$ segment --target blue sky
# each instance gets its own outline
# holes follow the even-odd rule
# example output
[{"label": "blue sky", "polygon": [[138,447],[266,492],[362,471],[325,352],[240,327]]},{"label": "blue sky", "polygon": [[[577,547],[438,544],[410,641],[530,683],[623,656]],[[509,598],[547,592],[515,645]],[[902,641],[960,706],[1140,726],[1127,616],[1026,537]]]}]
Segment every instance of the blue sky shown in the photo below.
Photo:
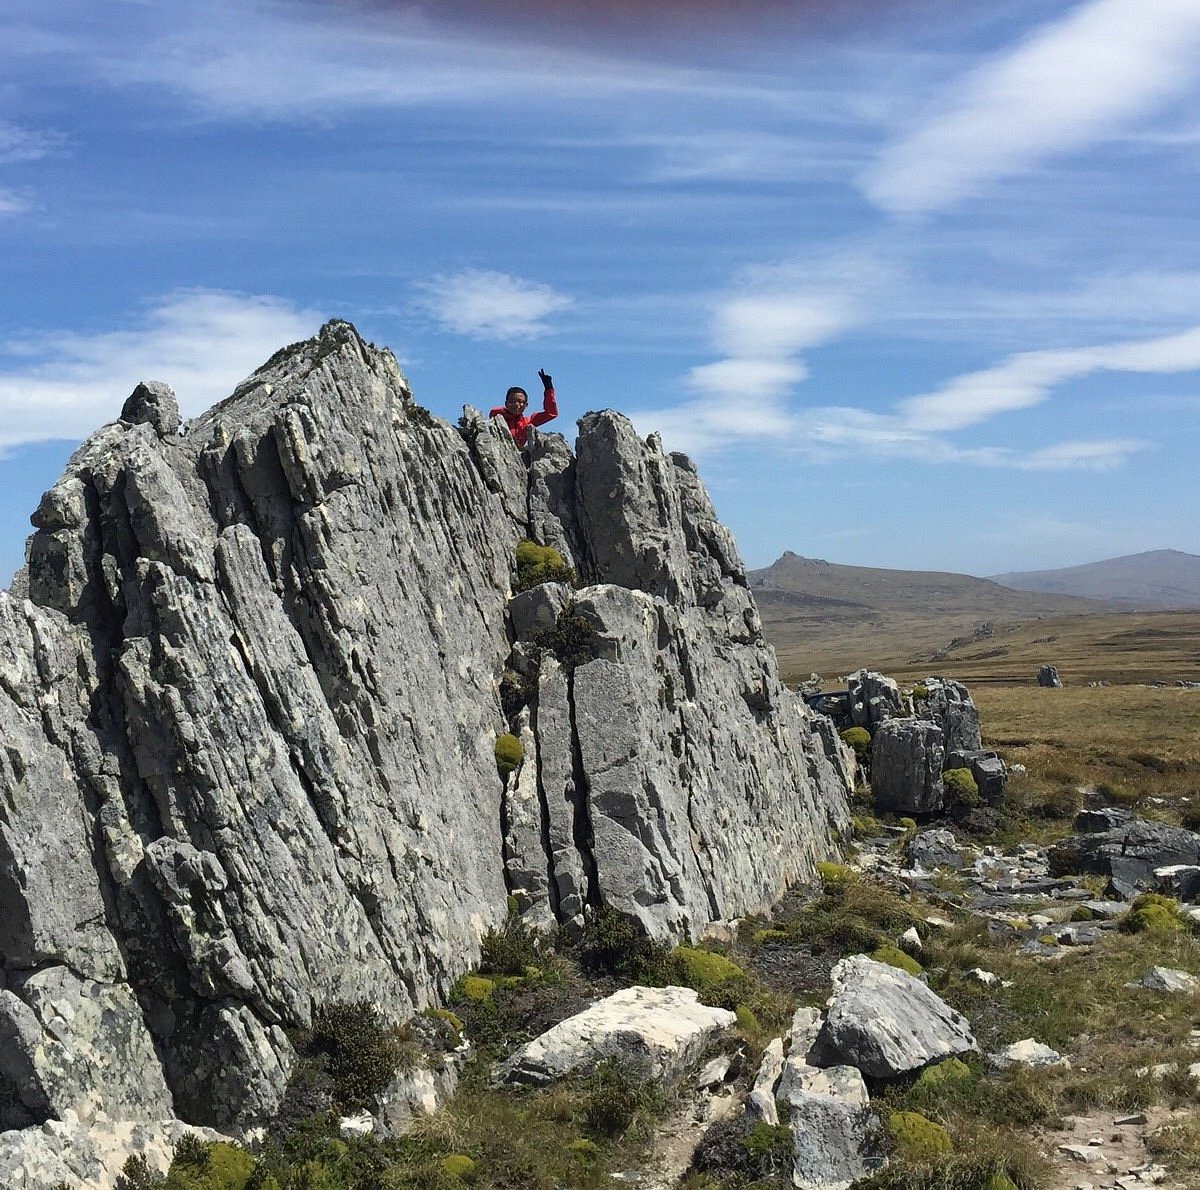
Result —
[{"label": "blue sky", "polygon": [[0,0],[6,34],[0,46],[0,583],[21,564],[29,515],[80,439],[115,416],[138,379],[170,381],[187,416],[199,414],[278,348],[339,315],[397,354],[421,403],[453,421],[465,401],[487,409],[515,382],[536,390],[539,366],[555,374],[566,434],[585,410],[614,407],[694,456],[749,565],[765,566],[786,550],[848,564],[985,573],[1064,566],[1166,546],[1200,554],[1196,451],[1200,414],[1200,5],[1194,0],[753,0],[623,0],[449,0],[426,4],[236,0],[52,0],[36,6]]}]

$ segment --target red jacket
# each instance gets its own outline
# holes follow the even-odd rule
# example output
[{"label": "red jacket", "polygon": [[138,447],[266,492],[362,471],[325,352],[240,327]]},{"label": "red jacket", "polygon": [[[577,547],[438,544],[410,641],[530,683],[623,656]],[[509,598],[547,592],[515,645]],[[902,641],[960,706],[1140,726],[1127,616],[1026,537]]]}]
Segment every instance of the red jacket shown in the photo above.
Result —
[{"label": "red jacket", "polygon": [[558,413],[555,390],[551,388],[544,390],[543,410],[530,416],[512,414],[505,406],[493,408],[488,417],[502,416],[518,446],[522,447],[526,444],[529,428],[547,423],[557,417]]}]

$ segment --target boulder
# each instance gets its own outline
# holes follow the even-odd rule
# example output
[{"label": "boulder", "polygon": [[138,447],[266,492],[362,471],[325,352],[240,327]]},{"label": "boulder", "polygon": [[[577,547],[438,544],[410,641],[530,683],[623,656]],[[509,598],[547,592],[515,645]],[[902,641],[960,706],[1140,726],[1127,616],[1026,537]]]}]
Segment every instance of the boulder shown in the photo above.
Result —
[{"label": "boulder", "polygon": [[632,1067],[647,1079],[673,1082],[698,1062],[706,1047],[737,1021],[733,1012],[700,1004],[696,991],[677,987],[655,988],[635,987],[621,990],[555,1026],[516,1051],[497,1071],[501,1081],[542,1086],[577,1072],[587,1072],[609,1058]]},{"label": "boulder", "polygon": [[808,1060],[819,1066],[848,1065],[856,1067],[868,1078],[886,1080],[919,1070],[942,1059],[978,1050],[967,1021],[920,981],[898,968],[858,955],[841,960],[832,971],[833,989],[826,1018]]},{"label": "boulder", "polygon": [[891,718],[881,724],[873,736],[871,767],[871,784],[877,812],[925,816],[939,813],[943,807],[943,787],[942,778],[944,751],[942,729],[931,722],[909,718]]},{"label": "boulder", "polygon": [[1034,1067],[1057,1066],[1070,1066],[1069,1061],[1053,1049],[1033,1039],[1025,1039],[988,1054],[988,1059],[992,1066],[998,1069],[1006,1069],[1013,1066]]},{"label": "boulder", "polygon": [[1125,899],[1132,899],[1141,892],[1160,888],[1156,870],[1182,865],[1200,867],[1200,836],[1184,829],[1134,818],[1125,824],[1091,834],[1071,836],[1055,844],[1048,853],[1050,871],[1053,875],[1091,873],[1108,876],[1111,890]]},{"label": "boulder", "polygon": [[993,750],[981,749],[947,751],[945,769],[968,768],[976,782],[981,797],[989,806],[997,807],[1003,804],[1007,782],[1007,770],[1005,764]]},{"label": "boulder", "polygon": [[1125,986],[1131,989],[1144,989],[1176,993],[1194,993],[1200,989],[1200,979],[1188,972],[1159,966],[1154,966],[1148,970],[1140,980],[1128,982]]},{"label": "boulder", "polygon": [[1058,673],[1057,667],[1052,665],[1044,665],[1040,667],[1037,677],[1037,683],[1039,687],[1050,688],[1062,688],[1063,684]]},{"label": "boulder", "polygon": [[176,396],[170,385],[160,381],[140,382],[125,402],[121,412],[121,419],[131,424],[149,424],[160,438],[167,438],[178,433],[182,421]]},{"label": "boulder", "polygon": [[905,847],[905,856],[910,866],[930,871],[936,868],[947,868],[959,871],[964,865],[964,859],[956,838],[951,831],[943,829],[920,831]]}]

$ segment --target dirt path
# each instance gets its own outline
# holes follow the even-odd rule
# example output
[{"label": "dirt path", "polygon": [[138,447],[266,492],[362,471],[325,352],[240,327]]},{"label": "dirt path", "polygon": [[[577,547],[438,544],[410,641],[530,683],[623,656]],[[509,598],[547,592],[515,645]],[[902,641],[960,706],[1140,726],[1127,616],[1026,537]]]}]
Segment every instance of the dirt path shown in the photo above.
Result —
[{"label": "dirt path", "polygon": [[1062,1129],[1043,1132],[1039,1138],[1055,1166],[1053,1177],[1045,1190],[1135,1190],[1139,1187],[1157,1186],[1162,1190],[1189,1190],[1188,1186],[1168,1176],[1146,1149],[1146,1138],[1163,1125],[1192,1113],[1158,1107],[1130,1113],[1101,1112],[1065,1118]]}]

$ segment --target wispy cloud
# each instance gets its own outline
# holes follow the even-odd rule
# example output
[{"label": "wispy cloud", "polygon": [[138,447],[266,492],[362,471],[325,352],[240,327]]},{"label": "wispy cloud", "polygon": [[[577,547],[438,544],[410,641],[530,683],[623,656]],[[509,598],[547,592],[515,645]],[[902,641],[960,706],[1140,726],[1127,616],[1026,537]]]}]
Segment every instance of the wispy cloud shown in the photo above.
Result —
[{"label": "wispy cloud", "polygon": [[1034,33],[1024,43],[971,72],[940,112],[887,148],[862,179],[865,192],[878,206],[893,212],[913,213],[937,209],[973,192],[990,180],[1024,171],[1053,154],[1069,152],[1118,133],[1177,94],[1192,77],[1200,58],[1200,7],[1192,0],[1089,0],[1065,18]]},{"label": "wispy cloud", "polygon": [[32,209],[33,204],[32,199],[27,194],[8,188],[0,187],[0,218],[24,213]]},{"label": "wispy cloud", "polygon": [[550,316],[568,309],[573,303],[571,298],[544,284],[493,271],[469,269],[458,273],[441,275],[420,286],[423,295],[416,305],[445,329],[479,340],[505,341],[531,339],[545,333]]},{"label": "wispy cloud", "polygon": [[0,345],[0,448],[53,439],[78,439],[118,416],[125,398],[141,379],[163,379],[176,390],[184,416],[194,416],[230,393],[236,384],[282,345],[315,333],[322,316],[274,297],[214,291],[178,291],[162,299],[129,328],[86,335],[64,331],[43,333]]},{"label": "wispy cloud", "polygon": [[63,139],[59,134],[21,127],[12,123],[0,120],[0,165],[36,160],[51,153],[63,143]]},{"label": "wispy cloud", "polygon": [[920,431],[943,432],[978,424],[999,414],[1035,406],[1047,399],[1054,386],[1101,371],[1168,374],[1200,370],[1200,326],[1181,333],[1152,339],[1057,351],[1036,351],[1017,354],[995,366],[955,378],[939,390],[902,401],[899,408],[907,424]]}]

